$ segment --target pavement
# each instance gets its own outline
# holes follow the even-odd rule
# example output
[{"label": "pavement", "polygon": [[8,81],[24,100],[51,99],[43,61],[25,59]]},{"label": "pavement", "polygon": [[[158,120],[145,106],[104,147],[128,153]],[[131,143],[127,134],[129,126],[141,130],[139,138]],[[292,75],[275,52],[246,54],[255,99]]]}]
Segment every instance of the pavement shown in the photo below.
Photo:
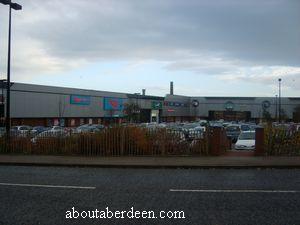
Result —
[{"label": "pavement", "polygon": [[279,156],[258,157],[224,156],[212,157],[183,156],[155,157],[148,156],[144,157],[140,156],[130,157],[91,157],[69,156],[56,156],[34,155],[0,155],[0,165],[17,165],[40,166],[71,166],[94,167],[121,167],[144,168],[154,168],[158,167],[167,168],[207,168],[211,167],[222,168],[243,168],[252,167],[289,168],[300,168],[300,157],[277,157]]},{"label": "pavement", "polygon": [[[113,168],[71,167],[6,166],[0,164],[0,225],[42,225],[97,225],[119,225],[143,224],[160,225],[168,224],[177,225],[248,225],[252,224],[265,225],[294,225],[299,224],[300,218],[300,169],[261,169],[257,168],[239,169],[171,169],[156,168],[152,169]],[[141,218],[141,214],[131,218],[131,213],[125,213],[124,218],[120,218],[120,214],[111,217],[108,213],[104,214],[105,218],[91,218],[85,213],[97,210],[106,212],[106,208],[112,212],[123,211],[130,212],[133,207],[134,212],[152,211],[151,217]],[[72,218],[68,217],[68,211],[72,212]],[[180,214],[175,218],[176,212],[184,212]]]}]

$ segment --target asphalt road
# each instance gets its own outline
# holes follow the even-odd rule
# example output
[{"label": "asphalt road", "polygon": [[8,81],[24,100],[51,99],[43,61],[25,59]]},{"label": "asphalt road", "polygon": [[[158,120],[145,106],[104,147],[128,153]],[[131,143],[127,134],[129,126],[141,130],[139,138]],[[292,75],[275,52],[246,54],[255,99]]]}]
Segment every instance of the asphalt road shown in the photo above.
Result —
[{"label": "asphalt road", "polygon": [[[13,225],[17,224],[32,225],[39,224],[43,225],[84,224],[99,224],[103,225],[114,224],[141,224],[145,225],[162,224],[224,225],[264,224],[277,225],[300,225],[300,169],[268,169],[264,170],[256,169],[167,169],[128,169],[94,168],[34,167],[6,166],[0,166],[0,225]],[[76,216],[79,212],[79,217],[88,215],[88,211],[96,213],[96,209],[102,213],[106,213],[106,206],[110,212],[123,211],[123,219],[88,218],[66,219],[66,216]],[[133,207],[133,211],[146,211],[151,213],[143,216],[158,217],[145,219],[139,218],[128,218],[133,214],[126,214]],[[182,210],[185,218],[159,218],[164,216],[183,217]],[[100,213],[91,215],[100,217]],[[101,214],[101,216],[111,216],[108,214]],[[161,215],[161,210],[166,213]]]}]

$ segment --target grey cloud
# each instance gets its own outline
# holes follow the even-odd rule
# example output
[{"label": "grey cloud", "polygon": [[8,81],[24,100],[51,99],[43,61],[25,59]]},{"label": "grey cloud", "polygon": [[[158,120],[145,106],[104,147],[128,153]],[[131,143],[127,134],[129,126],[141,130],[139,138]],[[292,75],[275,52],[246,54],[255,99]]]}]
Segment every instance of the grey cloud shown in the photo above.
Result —
[{"label": "grey cloud", "polygon": [[[300,31],[299,27],[300,15],[300,1],[269,0],[265,1],[257,0],[246,1],[230,0],[221,1],[175,0],[154,1],[150,0],[99,0],[95,1],[89,0],[46,0],[42,1],[30,0],[20,0],[23,6],[23,12],[14,13],[14,30],[16,34],[15,42],[19,41],[40,48],[39,54],[31,54],[30,47],[26,46],[25,53],[21,54],[16,53],[19,64],[15,66],[21,71],[26,64],[26,54],[34,58],[28,66],[27,71],[34,63],[38,64],[42,56],[47,57],[41,65],[36,66],[36,71],[42,70],[50,61],[50,65],[58,68],[65,67],[73,67],[76,62],[84,63],[101,60],[125,60],[146,59],[168,62],[167,70],[188,70],[203,74],[221,74],[233,72],[239,67],[260,65],[267,66],[300,66]],[[1,20],[7,15],[0,15]]]},{"label": "grey cloud", "polygon": [[[110,58],[151,57],[159,60],[172,58],[174,49],[183,49],[199,53],[203,51],[222,52],[227,58],[236,58],[258,64],[281,65],[299,65],[300,51],[300,32],[299,28],[300,14],[300,1],[283,1],[275,0],[262,2],[258,0],[248,2],[242,1],[196,1],[175,1],[171,0],[159,1],[85,1],[81,0],[73,1],[66,0],[64,1],[44,1],[39,3],[39,9],[34,13],[45,12],[45,16],[40,15],[40,19],[27,24],[23,22],[25,34],[43,43],[49,54],[64,57]],[[24,10],[29,9],[27,14],[36,7],[33,1],[24,2]]]}]

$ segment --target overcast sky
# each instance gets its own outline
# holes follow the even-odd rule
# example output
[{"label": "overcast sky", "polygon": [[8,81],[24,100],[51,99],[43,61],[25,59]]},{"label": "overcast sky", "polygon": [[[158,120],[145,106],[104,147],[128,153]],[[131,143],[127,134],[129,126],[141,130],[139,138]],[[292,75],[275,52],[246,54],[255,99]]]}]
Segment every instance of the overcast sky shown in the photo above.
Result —
[{"label": "overcast sky", "polygon": [[[140,92],[142,88],[147,88],[147,94],[164,96],[169,90],[169,81],[174,81],[176,94],[196,96],[275,96],[277,92],[278,78],[282,78],[283,96],[300,96],[300,0],[294,0],[187,0],[42,0],[17,0],[23,7],[23,11],[13,11],[12,68],[12,81],[19,82],[133,93]],[[0,70],[1,78],[6,77],[8,8],[0,4]]]}]

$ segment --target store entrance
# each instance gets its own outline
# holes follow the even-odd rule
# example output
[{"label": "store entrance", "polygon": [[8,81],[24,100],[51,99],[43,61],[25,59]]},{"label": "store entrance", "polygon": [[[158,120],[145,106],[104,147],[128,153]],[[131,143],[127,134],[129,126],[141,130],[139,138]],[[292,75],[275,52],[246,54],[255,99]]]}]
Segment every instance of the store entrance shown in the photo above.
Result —
[{"label": "store entrance", "polygon": [[249,111],[209,111],[209,119],[212,120],[218,120],[222,119],[226,121],[240,121],[244,120],[245,121],[249,121],[251,117],[251,112]]}]

